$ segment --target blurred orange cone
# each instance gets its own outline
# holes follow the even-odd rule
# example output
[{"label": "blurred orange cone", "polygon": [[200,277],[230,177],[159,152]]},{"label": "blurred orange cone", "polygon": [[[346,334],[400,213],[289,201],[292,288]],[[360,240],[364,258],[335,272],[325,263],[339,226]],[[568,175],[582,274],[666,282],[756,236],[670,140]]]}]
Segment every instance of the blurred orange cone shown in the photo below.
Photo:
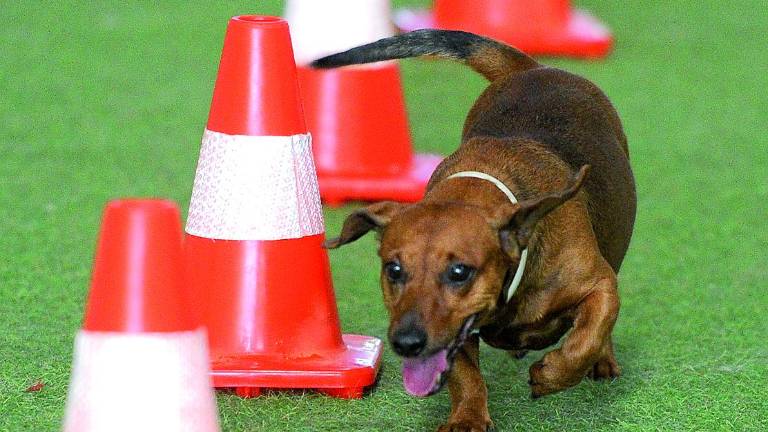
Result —
[{"label": "blurred orange cone", "polygon": [[427,181],[442,158],[434,155],[413,154],[399,67],[395,61],[335,69],[317,70],[305,66],[314,59],[393,35],[394,28],[390,20],[390,0],[287,0],[285,15],[291,26],[295,56],[298,66],[298,74],[309,130],[313,134],[314,153],[321,195],[325,203],[338,204],[350,200],[384,200],[415,201],[422,198]]},{"label": "blurred orange cone", "polygon": [[422,28],[433,28],[468,31],[496,39],[512,45],[531,55],[550,55],[595,58],[605,57],[609,53],[613,43],[613,38],[609,29],[587,12],[571,8],[571,0],[435,0],[433,11],[403,10],[397,12],[395,19],[399,27],[406,32]]},{"label": "blurred orange cone", "polygon": [[213,432],[219,430],[215,401],[208,373],[208,358],[205,332],[195,324],[185,300],[185,286],[183,274],[182,237],[179,212],[172,202],[157,200],[118,200],[109,203],[105,210],[95,258],[91,287],[82,330],[77,334],[73,368],[64,423],[64,432],[106,431],[178,431]]}]

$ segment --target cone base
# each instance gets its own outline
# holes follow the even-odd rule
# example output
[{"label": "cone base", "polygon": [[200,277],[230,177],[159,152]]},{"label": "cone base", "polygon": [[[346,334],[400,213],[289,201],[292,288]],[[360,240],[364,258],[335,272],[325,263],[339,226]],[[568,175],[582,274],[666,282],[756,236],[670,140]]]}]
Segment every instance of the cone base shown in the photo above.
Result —
[{"label": "cone base", "polygon": [[379,369],[382,351],[382,342],[378,338],[358,335],[344,334],[343,339],[346,348],[337,352],[294,359],[278,355],[240,355],[214,360],[210,369],[215,388],[233,388],[240,397],[257,397],[264,388],[282,389],[298,388],[303,389],[316,389],[330,396],[342,398],[362,398],[364,388],[374,383]]},{"label": "cone base", "polygon": [[[566,56],[580,58],[602,58],[608,55],[613,45],[613,38],[606,26],[588,12],[581,10],[573,10],[568,24],[562,28],[554,28],[544,35],[532,35],[524,40],[520,40],[516,37],[504,37],[504,35],[494,34],[488,35],[514,46],[527,54],[536,55]],[[432,11],[421,9],[403,9],[396,12],[394,19],[397,26],[403,31],[410,31],[427,28],[443,28],[436,21]]]},{"label": "cone base", "polygon": [[406,171],[395,174],[374,177],[370,176],[355,176],[324,173],[318,173],[318,178],[321,197],[325,204],[332,206],[339,206],[345,202],[357,200],[366,201],[393,200],[403,202],[416,202],[423,197],[427,183],[438,164],[443,160],[442,156],[427,154],[416,154],[410,168]]}]

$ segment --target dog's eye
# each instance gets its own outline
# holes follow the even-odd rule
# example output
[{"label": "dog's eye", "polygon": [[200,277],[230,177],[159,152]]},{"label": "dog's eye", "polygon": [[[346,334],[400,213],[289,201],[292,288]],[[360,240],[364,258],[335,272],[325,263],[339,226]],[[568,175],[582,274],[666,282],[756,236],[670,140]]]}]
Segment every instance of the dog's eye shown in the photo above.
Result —
[{"label": "dog's eye", "polygon": [[405,273],[400,264],[396,262],[387,262],[384,267],[384,273],[388,280],[392,283],[403,283],[406,277]]},{"label": "dog's eye", "polygon": [[453,285],[461,285],[467,282],[471,279],[474,274],[475,270],[473,267],[463,264],[458,263],[450,265],[443,275],[444,282]]}]

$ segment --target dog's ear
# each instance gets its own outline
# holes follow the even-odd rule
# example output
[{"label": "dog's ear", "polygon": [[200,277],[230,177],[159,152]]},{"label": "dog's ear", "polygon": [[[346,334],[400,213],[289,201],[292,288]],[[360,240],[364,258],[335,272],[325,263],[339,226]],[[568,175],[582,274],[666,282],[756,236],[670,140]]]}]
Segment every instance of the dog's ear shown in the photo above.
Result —
[{"label": "dog's ear", "polygon": [[387,225],[395,214],[399,212],[404,205],[402,204],[389,201],[383,201],[357,210],[349,215],[346,219],[344,223],[339,237],[326,240],[323,245],[326,248],[333,249],[356,240],[372,230],[380,230]]},{"label": "dog's ear", "polygon": [[550,212],[575,196],[580,189],[586,176],[590,169],[590,165],[584,165],[572,179],[569,185],[563,190],[538,198],[523,201],[510,207],[505,206],[508,210],[494,217],[495,223],[491,224],[499,229],[499,237],[502,248],[512,259],[519,259],[523,249],[527,248],[536,224]]}]

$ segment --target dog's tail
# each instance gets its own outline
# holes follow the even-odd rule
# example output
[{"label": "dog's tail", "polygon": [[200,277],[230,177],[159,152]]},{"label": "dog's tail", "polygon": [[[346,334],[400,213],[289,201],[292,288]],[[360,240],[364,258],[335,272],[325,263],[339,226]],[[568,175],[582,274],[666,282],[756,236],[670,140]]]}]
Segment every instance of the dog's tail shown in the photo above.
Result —
[{"label": "dog's tail", "polygon": [[541,65],[519,50],[491,39],[485,38],[468,32],[426,29],[411,32],[383,39],[342,52],[318,59],[311,63],[311,67],[326,68],[421,56],[433,56],[455,60],[466,64],[489,80],[494,81],[512,73],[535,68]]}]

